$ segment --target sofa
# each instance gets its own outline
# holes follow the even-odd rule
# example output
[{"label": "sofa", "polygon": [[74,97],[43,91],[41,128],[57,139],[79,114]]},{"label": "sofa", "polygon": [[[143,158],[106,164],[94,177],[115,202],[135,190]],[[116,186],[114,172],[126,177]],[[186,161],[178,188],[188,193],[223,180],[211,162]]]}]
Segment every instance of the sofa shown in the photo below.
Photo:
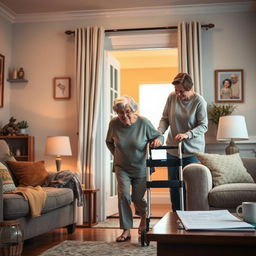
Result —
[{"label": "sofa", "polygon": [[[183,170],[183,176],[186,188],[186,210],[208,210],[227,209],[231,212],[235,212],[237,206],[246,201],[256,202],[256,158],[240,158],[242,165],[238,168],[238,172],[243,169],[248,173],[251,178],[246,177],[245,182],[241,182],[241,176],[235,180],[221,182],[224,184],[214,184],[214,178],[216,181],[216,173],[213,172],[214,166],[211,166],[200,163],[187,165]],[[225,170],[225,163],[222,162],[223,159],[230,159],[230,167],[226,170],[229,175],[229,179],[233,179],[236,175],[232,173],[233,169],[233,162],[239,160],[239,156],[234,156],[218,156],[217,161],[220,171]],[[211,154],[204,154],[209,156]]]},{"label": "sofa", "polygon": [[[76,201],[74,198],[74,194],[72,189],[68,188],[46,187],[42,184],[42,189],[45,191],[47,196],[40,216],[35,217],[31,217],[29,202],[20,194],[14,194],[12,191],[8,192],[4,191],[6,181],[0,174],[0,221],[15,220],[19,221],[19,222],[24,234],[24,240],[37,236],[57,228],[66,227],[68,233],[73,233],[75,229],[76,217]],[[4,140],[0,140],[0,159],[2,168],[7,167],[6,160],[6,155],[9,161],[16,161],[13,157],[9,155],[9,148],[7,144]],[[10,168],[7,168],[13,178],[16,188],[19,184],[14,174]],[[49,173],[49,177],[53,174]]]}]

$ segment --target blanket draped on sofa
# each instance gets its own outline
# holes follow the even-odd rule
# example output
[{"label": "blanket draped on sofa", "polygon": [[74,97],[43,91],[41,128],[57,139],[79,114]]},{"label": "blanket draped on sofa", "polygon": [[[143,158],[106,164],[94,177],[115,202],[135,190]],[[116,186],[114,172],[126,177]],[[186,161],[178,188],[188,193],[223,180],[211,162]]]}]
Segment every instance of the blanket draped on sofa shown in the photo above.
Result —
[{"label": "blanket draped on sofa", "polygon": [[41,186],[31,187],[33,186],[28,186],[22,187],[24,186],[20,186],[16,188],[12,193],[18,194],[22,194],[25,199],[28,200],[28,201],[30,208],[31,215],[33,218],[41,215],[41,212],[45,204],[46,199],[47,195],[45,191],[43,190]]},{"label": "blanket draped on sofa", "polygon": [[77,206],[84,206],[84,195],[82,189],[81,184],[77,176],[77,174],[68,170],[65,170],[57,172],[49,176],[48,180],[45,182],[44,186],[52,187],[56,187],[69,188],[73,190],[74,196],[77,200]]}]

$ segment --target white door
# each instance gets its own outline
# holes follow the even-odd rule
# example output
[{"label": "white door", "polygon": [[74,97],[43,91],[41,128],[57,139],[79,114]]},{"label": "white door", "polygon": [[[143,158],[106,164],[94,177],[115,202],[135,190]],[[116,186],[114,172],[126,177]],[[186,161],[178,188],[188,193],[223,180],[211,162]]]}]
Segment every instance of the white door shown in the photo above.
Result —
[{"label": "white door", "polygon": [[[104,77],[106,89],[106,95],[107,101],[106,111],[107,115],[106,118],[107,124],[113,118],[115,114],[112,108],[113,100],[119,96],[120,86],[120,65],[118,61],[112,56],[110,52],[105,51],[105,75]],[[108,152],[107,150],[106,161],[105,186],[105,216],[109,216],[114,214],[118,212],[117,186],[115,175],[112,171],[113,167],[113,157],[109,150]]]}]

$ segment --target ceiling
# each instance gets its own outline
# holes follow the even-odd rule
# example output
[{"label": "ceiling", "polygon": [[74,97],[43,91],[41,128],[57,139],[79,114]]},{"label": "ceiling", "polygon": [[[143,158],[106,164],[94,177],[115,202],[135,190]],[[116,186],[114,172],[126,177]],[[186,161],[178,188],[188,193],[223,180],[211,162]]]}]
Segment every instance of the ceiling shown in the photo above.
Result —
[{"label": "ceiling", "polygon": [[83,11],[102,10],[113,9],[130,8],[149,7],[172,6],[183,5],[206,4],[210,4],[238,2],[244,2],[244,0],[109,0],[107,1],[101,0],[41,0],[0,0],[0,4],[5,7],[6,7],[15,14],[41,13],[58,12]]},{"label": "ceiling", "polygon": [[[208,4],[216,4],[244,2],[246,0],[107,0],[109,1],[103,0],[0,0],[0,6],[14,15],[24,15],[44,13],[65,13],[87,11],[97,11],[118,9],[127,8],[135,9],[136,8],[149,8],[167,6],[195,5]],[[137,68],[168,67],[177,66],[177,49],[167,49],[163,50],[129,51],[112,52],[115,58],[119,60],[122,68]]]}]

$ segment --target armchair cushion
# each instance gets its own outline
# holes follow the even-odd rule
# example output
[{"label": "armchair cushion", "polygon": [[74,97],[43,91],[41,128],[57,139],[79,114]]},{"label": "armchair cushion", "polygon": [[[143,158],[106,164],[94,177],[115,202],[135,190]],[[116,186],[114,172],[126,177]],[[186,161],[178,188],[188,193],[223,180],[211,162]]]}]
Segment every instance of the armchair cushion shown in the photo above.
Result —
[{"label": "armchair cushion", "polygon": [[15,161],[7,161],[7,163],[14,175],[18,180],[19,185],[30,186],[39,186],[43,185],[48,176],[48,173],[44,166],[44,162],[37,162],[19,161],[13,162]]},{"label": "armchair cushion", "polygon": [[199,153],[195,153],[195,155],[203,165],[207,166],[210,170],[212,174],[214,187],[215,186],[231,183],[254,183],[254,181],[250,174],[247,172],[239,155],[239,153],[230,155],[207,154]]}]

